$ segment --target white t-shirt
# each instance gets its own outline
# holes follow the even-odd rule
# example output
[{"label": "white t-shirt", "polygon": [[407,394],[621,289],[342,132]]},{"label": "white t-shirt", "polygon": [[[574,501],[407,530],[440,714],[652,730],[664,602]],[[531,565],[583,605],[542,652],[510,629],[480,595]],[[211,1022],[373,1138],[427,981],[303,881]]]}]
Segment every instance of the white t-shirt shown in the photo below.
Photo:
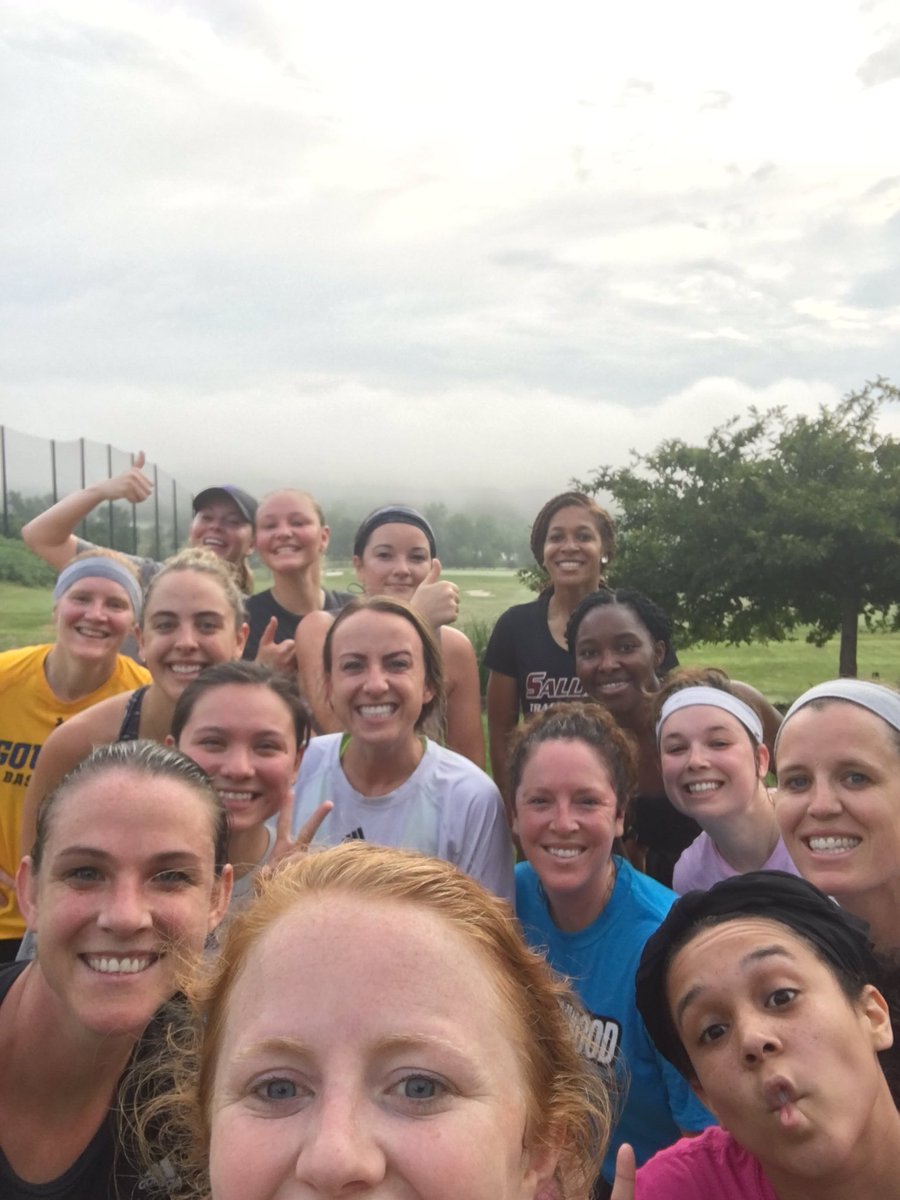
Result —
[{"label": "white t-shirt", "polygon": [[292,830],[294,837],[323,801],[330,800],[335,804],[314,837],[314,844],[333,845],[355,837],[385,846],[413,850],[453,863],[511,905],[514,897],[513,847],[499,791],[487,775],[464,757],[425,738],[425,753],[411,776],[395,790],[381,797],[365,797],[352,788],[340,764],[342,733],[314,737],[304,754],[296,785]]}]

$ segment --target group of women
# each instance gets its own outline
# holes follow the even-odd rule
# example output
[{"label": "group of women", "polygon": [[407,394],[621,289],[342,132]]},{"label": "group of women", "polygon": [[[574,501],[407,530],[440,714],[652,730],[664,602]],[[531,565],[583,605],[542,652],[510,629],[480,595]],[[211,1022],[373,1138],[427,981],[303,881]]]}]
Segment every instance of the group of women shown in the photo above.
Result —
[{"label": "group of women", "polygon": [[[242,1197],[363,1195],[571,1200],[728,1195],[788,1199],[897,1191],[900,1127],[892,1094],[892,972],[882,956],[897,950],[900,894],[900,696],[881,686],[842,679],[810,690],[781,718],[757,691],[714,670],[677,671],[668,618],[640,592],[600,586],[616,542],[611,518],[578,492],[555,497],[539,514],[531,541],[549,584],[538,599],[501,617],[487,653],[489,741],[495,784],[484,773],[477,668],[470,643],[454,628],[459,592],[442,577],[432,530],[422,515],[402,505],[376,510],[361,525],[353,552],[361,596],[327,592],[320,579],[328,526],[309,495],[284,489],[257,502],[231,485],[199,494],[189,549],[162,564],[136,564],[69,539],[88,499],[62,501],[28,531],[81,556],[63,566],[55,596],[56,641],[19,674],[0,657],[0,695],[44,691],[11,827],[4,811],[1,867],[17,877],[21,923],[1,925],[9,960],[28,921],[23,960],[0,971],[0,1079],[0,1164],[3,1195]],[[274,584],[247,601],[240,590],[254,538]],[[105,490],[140,499],[141,462]],[[117,653],[135,622],[144,669]],[[133,566],[150,576],[142,597]],[[15,830],[26,853],[16,871]]]}]

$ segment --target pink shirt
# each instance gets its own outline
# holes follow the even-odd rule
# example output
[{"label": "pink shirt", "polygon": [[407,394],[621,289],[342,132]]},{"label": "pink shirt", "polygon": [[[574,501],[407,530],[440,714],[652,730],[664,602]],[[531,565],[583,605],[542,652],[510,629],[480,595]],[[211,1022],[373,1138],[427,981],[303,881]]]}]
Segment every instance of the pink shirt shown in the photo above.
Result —
[{"label": "pink shirt", "polygon": [[714,1125],[695,1138],[685,1138],[658,1153],[638,1171],[636,1177],[635,1200],[769,1200],[777,1200],[776,1194],[757,1160],[720,1127]]},{"label": "pink shirt", "polygon": [[[720,854],[707,833],[703,831],[682,853],[675,865],[673,875],[673,888],[679,895],[695,889],[707,890],[720,881],[739,874]],[[764,870],[779,870],[795,875],[800,875],[780,837],[770,857],[759,869]]]}]

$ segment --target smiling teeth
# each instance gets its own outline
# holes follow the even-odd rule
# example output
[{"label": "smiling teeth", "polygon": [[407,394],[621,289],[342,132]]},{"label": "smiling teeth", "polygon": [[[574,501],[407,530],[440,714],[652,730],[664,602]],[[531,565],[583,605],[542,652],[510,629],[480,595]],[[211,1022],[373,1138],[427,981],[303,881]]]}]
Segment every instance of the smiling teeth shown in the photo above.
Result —
[{"label": "smiling teeth", "polygon": [[834,853],[852,849],[859,845],[862,839],[855,837],[846,837],[831,836],[827,837],[812,837],[808,839],[809,848],[814,852],[827,853]]},{"label": "smiling teeth", "polygon": [[685,789],[688,793],[694,795],[718,790],[723,785],[716,781],[704,781],[702,782],[696,782],[688,784]]},{"label": "smiling teeth", "polygon": [[247,791],[219,791],[220,798],[225,802],[248,802],[254,800],[255,793]]},{"label": "smiling teeth", "polygon": [[194,663],[171,663],[170,668],[175,674],[184,675],[197,675],[203,668],[204,664]]},{"label": "smiling teeth", "polygon": [[389,704],[384,704],[380,705],[375,705],[361,706],[359,710],[363,716],[381,716],[391,714],[394,710],[394,706]]},{"label": "smiling teeth", "polygon": [[144,971],[156,960],[154,956],[146,956],[120,958],[97,956],[86,956],[86,962],[91,969],[99,973],[122,974],[135,974]]},{"label": "smiling teeth", "polygon": [[76,630],[80,635],[97,639],[105,639],[109,636],[105,630],[93,629],[77,626]]},{"label": "smiling teeth", "polygon": [[547,847],[547,852],[553,856],[566,859],[574,858],[582,853],[581,848],[573,847]]}]

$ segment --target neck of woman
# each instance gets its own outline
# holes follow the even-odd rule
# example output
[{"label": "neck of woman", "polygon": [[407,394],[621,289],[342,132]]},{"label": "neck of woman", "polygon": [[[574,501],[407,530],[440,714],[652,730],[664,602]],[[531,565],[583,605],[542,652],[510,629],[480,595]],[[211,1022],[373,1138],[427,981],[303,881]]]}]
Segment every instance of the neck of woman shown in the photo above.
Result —
[{"label": "neck of woman", "polygon": [[69,703],[76,701],[98,689],[108,680],[115,666],[115,654],[109,659],[90,662],[75,657],[58,644],[49,651],[44,663],[44,673],[49,686],[59,700]]},{"label": "neck of woman", "polygon": [[348,781],[355,791],[366,797],[376,797],[386,795],[405,783],[413,773],[423,757],[425,749],[423,739],[413,729],[408,736],[397,742],[372,744],[351,737],[341,760],[341,766]]},{"label": "neck of woman", "polygon": [[0,1008],[0,1062],[4,1078],[15,1079],[19,1103],[39,1102],[43,1112],[56,1114],[65,1112],[78,1113],[92,1103],[108,1106],[140,1034],[107,1035],[86,1029],[68,1009],[44,977],[38,960],[27,967],[13,985]]},{"label": "neck of woman", "polygon": [[606,908],[613,893],[617,874],[615,864],[611,857],[593,886],[585,893],[552,894],[545,892],[549,911],[555,925],[561,930],[568,933],[580,932],[594,923]]},{"label": "neck of woman", "polygon": [[256,868],[260,863],[269,845],[269,831],[266,825],[257,825],[248,829],[235,831],[230,834],[228,844],[228,861],[232,864],[235,880],[240,879]]},{"label": "neck of woman", "polygon": [[834,889],[831,894],[843,908],[866,921],[869,925],[870,936],[877,950],[883,953],[894,955],[900,952],[900,882],[895,878],[875,888],[862,892],[841,893]]},{"label": "neck of woman", "polygon": [[157,684],[153,682],[144,696],[141,708],[138,733],[141,738],[148,738],[162,743],[170,733],[175,704]]},{"label": "neck of woman", "polygon": [[272,595],[279,604],[290,612],[302,616],[310,612],[321,610],[324,606],[324,597],[321,585],[321,563],[317,561],[307,568],[293,572],[285,572],[273,575]]},{"label": "neck of woman", "polygon": [[728,865],[740,874],[761,869],[774,852],[780,836],[772,802],[762,781],[758,781],[754,795],[744,810],[718,819],[703,820],[699,822],[714,844],[718,852]]},{"label": "neck of woman", "polygon": [[599,579],[594,583],[574,585],[554,584],[548,607],[548,613],[552,618],[553,614],[564,616],[566,621],[581,601],[587,596],[598,590],[600,585]]}]

